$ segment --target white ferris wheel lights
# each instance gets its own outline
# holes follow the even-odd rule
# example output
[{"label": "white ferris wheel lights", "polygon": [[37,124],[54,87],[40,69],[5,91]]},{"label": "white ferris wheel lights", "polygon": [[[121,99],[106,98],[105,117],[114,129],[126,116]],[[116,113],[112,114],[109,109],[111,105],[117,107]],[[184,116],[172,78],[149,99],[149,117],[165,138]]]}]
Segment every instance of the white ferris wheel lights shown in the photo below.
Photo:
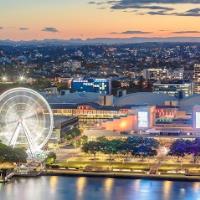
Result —
[{"label": "white ferris wheel lights", "polygon": [[14,147],[17,146],[22,146],[26,148],[31,154],[42,149],[49,139],[52,133],[53,129],[53,114],[49,105],[45,99],[41,95],[35,91],[27,88],[16,88],[7,91],[0,95],[0,139],[6,144]]}]

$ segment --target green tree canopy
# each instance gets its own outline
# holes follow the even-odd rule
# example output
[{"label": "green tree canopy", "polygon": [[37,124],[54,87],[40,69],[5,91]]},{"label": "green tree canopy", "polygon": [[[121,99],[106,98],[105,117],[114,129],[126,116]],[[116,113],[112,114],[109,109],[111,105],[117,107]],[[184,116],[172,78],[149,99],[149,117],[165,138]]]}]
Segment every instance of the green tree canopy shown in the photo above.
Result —
[{"label": "green tree canopy", "polygon": [[18,148],[13,148],[1,143],[0,144],[0,162],[14,162],[18,163],[22,162],[22,163],[26,162],[26,160],[28,156],[24,149]]}]

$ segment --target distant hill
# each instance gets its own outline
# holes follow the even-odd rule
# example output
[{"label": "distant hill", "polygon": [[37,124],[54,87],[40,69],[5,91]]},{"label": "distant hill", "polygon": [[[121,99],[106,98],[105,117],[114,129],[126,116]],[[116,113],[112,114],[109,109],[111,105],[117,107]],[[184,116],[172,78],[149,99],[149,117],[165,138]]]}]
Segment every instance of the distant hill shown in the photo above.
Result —
[{"label": "distant hill", "polygon": [[131,38],[98,38],[82,40],[83,39],[70,39],[68,40],[52,39],[37,40],[23,41],[1,40],[0,41],[0,45],[13,45],[11,46],[20,45],[91,45],[106,44],[110,45],[115,44],[126,44],[145,43],[151,43],[149,42],[162,43],[200,43],[200,37],[169,37],[165,38],[157,37],[150,38],[138,37],[133,37]]}]

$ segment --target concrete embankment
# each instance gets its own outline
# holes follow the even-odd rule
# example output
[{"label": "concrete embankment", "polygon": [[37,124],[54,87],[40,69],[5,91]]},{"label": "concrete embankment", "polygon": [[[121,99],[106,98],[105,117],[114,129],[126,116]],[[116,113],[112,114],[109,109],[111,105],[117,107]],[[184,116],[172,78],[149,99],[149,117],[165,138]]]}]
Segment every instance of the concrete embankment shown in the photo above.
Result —
[{"label": "concrete embankment", "polygon": [[116,178],[120,178],[139,179],[145,179],[158,180],[162,180],[181,181],[200,181],[200,176],[195,176],[177,175],[156,175],[140,174],[120,172],[90,172],[80,171],[62,170],[57,169],[55,170],[47,170],[47,171],[42,173],[41,175],[50,176],[76,176],[95,177],[101,177]]}]

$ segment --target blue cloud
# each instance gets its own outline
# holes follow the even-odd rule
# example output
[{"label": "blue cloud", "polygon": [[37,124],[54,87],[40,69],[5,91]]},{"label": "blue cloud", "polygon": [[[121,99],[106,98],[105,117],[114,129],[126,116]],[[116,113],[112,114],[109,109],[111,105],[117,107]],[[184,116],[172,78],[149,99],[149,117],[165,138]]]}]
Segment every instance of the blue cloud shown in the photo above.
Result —
[{"label": "blue cloud", "polygon": [[[185,16],[200,16],[200,8],[194,8],[190,10],[183,12],[180,13],[173,8],[168,5],[172,4],[186,4],[188,3],[200,6],[200,0],[124,0],[112,1],[107,0],[109,1],[90,1],[89,4],[93,4],[99,6],[105,5],[109,6],[113,10],[124,10],[122,11],[130,10],[137,13],[138,14],[160,15],[166,15]],[[142,11],[143,12],[138,12],[138,11]]]}]

